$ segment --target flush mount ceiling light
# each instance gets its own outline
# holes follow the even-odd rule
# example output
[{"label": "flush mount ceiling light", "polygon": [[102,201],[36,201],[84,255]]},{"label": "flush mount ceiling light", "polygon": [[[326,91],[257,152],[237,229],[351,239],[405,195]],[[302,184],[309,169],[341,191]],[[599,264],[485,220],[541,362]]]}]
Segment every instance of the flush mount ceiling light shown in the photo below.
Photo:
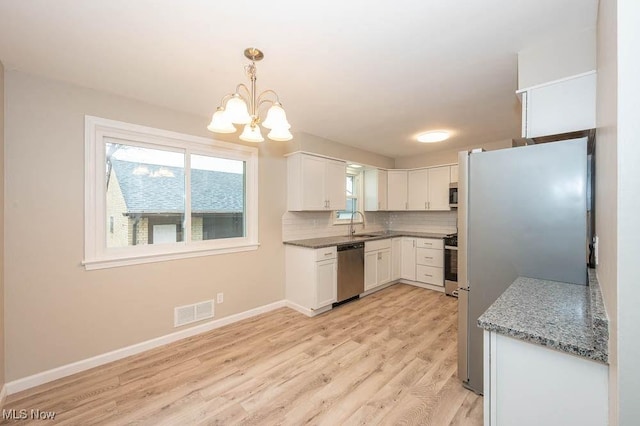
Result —
[{"label": "flush mount ceiling light", "polygon": [[450,133],[446,131],[432,131],[426,132],[418,135],[417,140],[423,143],[433,143],[443,141],[450,137]]},{"label": "flush mount ceiling light", "polygon": [[[258,48],[248,48],[243,51],[245,57],[251,60],[251,64],[245,66],[245,71],[251,82],[250,89],[244,84],[238,84],[234,93],[225,95],[213,116],[211,122],[208,126],[208,130],[218,133],[232,133],[236,132],[235,124],[245,124],[244,129],[239,138],[244,141],[251,142],[260,142],[264,141],[259,125],[271,131],[266,135],[270,140],[281,141],[287,141],[292,139],[292,135],[289,130],[291,126],[286,119],[286,114],[275,91],[269,89],[257,94],[256,89],[256,77],[257,71],[255,62],[263,59],[264,55]],[[260,107],[265,104],[271,104],[263,121],[260,115]]]}]

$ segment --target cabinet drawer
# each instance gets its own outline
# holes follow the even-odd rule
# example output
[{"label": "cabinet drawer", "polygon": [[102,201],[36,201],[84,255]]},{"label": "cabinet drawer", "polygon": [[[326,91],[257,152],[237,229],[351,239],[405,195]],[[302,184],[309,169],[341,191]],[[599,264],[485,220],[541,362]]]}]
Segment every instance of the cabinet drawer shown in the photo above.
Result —
[{"label": "cabinet drawer", "polygon": [[376,250],[386,249],[390,249],[391,247],[391,239],[385,239],[381,240],[367,241],[365,243],[365,252],[368,252]]},{"label": "cabinet drawer", "polygon": [[417,281],[434,285],[443,286],[444,284],[443,268],[421,265],[416,265],[416,279]]},{"label": "cabinet drawer", "polygon": [[444,241],[441,239],[429,239],[417,238],[416,241],[416,247],[419,248],[444,249]]},{"label": "cabinet drawer", "polygon": [[333,247],[328,247],[320,249],[316,249],[316,260],[319,261],[324,260],[333,259],[337,257],[337,247],[335,246],[331,246]]},{"label": "cabinet drawer", "polygon": [[444,253],[442,249],[418,248],[416,254],[416,264],[421,265],[439,267],[444,267]]}]

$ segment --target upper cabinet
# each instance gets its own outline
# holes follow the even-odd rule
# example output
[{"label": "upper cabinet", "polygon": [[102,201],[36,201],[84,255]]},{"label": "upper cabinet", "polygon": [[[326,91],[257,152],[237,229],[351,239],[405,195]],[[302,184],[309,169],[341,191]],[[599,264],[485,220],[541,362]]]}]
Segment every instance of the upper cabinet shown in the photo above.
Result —
[{"label": "upper cabinet", "polygon": [[408,210],[450,210],[448,197],[450,180],[450,166],[441,166],[432,168],[412,170],[408,172]]},{"label": "upper cabinet", "polygon": [[387,199],[388,179],[388,174],[386,170],[376,169],[369,169],[364,171],[364,188],[365,198],[364,196],[365,211],[383,211],[388,209]]},{"label": "upper cabinet", "polygon": [[388,202],[387,204],[388,210],[394,211],[407,209],[408,197],[407,186],[408,174],[406,170],[389,170],[387,174],[388,176],[388,191],[387,196]]},{"label": "upper cabinet", "polygon": [[287,158],[288,171],[287,176],[287,202],[288,210],[295,211],[344,210],[346,206],[345,178],[346,174],[346,162],[302,153],[294,153]]},{"label": "upper cabinet", "polygon": [[521,96],[522,104],[522,137],[531,138],[596,128],[596,72],[594,71],[519,90],[517,94]]},{"label": "upper cabinet", "polygon": [[458,181],[458,166],[457,164],[455,165],[450,166],[450,183],[457,183]]}]

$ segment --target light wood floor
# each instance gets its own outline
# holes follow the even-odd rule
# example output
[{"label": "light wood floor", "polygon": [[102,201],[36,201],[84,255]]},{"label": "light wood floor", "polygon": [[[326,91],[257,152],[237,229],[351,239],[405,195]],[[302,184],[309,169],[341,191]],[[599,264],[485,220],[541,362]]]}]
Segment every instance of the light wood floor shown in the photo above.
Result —
[{"label": "light wood floor", "polygon": [[338,425],[343,424],[375,425],[417,424],[422,425],[482,425],[482,398],[463,388],[456,376],[456,299],[429,290],[398,284],[314,318],[284,308],[31,389],[8,397],[4,409],[37,409],[57,412],[55,423],[79,425],[98,424],[183,425],[200,424],[241,425],[298,424]]}]

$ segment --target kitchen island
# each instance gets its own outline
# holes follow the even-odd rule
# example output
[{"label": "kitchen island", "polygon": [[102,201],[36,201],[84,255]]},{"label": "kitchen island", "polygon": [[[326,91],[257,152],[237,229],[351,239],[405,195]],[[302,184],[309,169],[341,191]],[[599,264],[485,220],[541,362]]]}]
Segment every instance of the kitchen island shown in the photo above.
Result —
[{"label": "kitchen island", "polygon": [[519,277],[478,320],[478,325],[484,329],[484,363],[485,425],[491,425],[565,425],[569,424],[606,425],[608,401],[608,321],[595,271],[589,270],[589,286]]}]

